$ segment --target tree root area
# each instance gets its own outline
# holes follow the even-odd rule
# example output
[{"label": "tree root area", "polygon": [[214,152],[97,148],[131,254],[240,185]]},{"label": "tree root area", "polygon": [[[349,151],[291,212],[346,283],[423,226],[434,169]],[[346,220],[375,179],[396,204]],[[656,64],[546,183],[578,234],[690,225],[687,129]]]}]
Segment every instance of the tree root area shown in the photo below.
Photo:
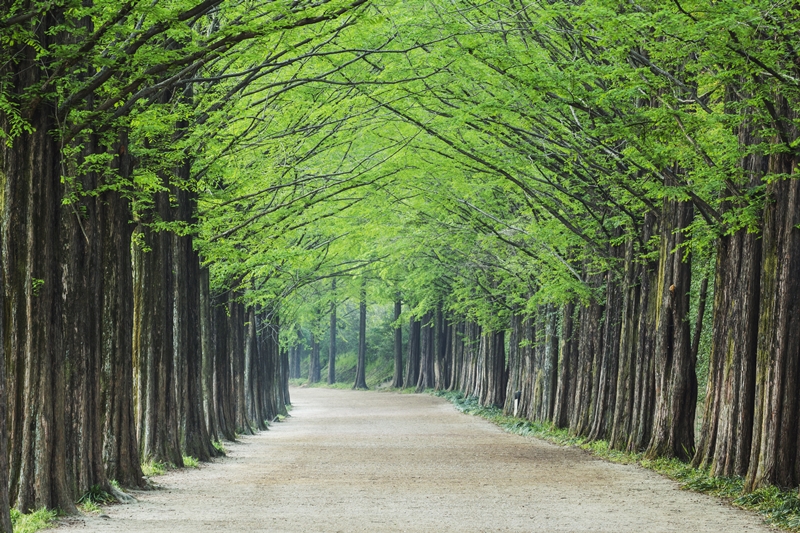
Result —
[{"label": "tree root area", "polygon": [[483,419],[458,413],[448,402],[434,396],[309,388],[291,390],[294,407],[290,418],[257,435],[227,445],[229,455],[196,469],[173,471],[156,479],[160,490],[136,492],[137,503],[104,507],[104,516],[89,515],[62,525],[54,531],[199,533],[225,531],[248,532],[527,532],[708,532],[772,532],[755,514],[735,509],[715,498],[680,490],[674,482],[636,466],[613,464],[593,457],[580,449],[563,447],[506,433]]}]

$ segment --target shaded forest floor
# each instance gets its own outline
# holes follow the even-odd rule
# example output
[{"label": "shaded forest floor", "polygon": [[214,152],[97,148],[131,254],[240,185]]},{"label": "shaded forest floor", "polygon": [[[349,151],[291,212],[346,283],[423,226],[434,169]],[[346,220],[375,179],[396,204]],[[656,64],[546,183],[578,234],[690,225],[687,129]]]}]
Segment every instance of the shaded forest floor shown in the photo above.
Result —
[{"label": "shaded forest floor", "polygon": [[105,517],[94,515],[71,520],[54,531],[201,533],[215,531],[328,532],[426,532],[533,531],[564,532],[602,531],[615,532],[772,532],[754,514],[735,509],[713,497],[680,490],[675,482],[634,465],[615,464],[598,459],[579,449],[559,446],[505,432],[485,420],[460,414],[445,400],[430,396],[294,387],[292,417],[268,431],[227,446],[230,456],[199,468],[170,472],[155,479],[162,489],[134,494],[140,503],[104,507]]}]

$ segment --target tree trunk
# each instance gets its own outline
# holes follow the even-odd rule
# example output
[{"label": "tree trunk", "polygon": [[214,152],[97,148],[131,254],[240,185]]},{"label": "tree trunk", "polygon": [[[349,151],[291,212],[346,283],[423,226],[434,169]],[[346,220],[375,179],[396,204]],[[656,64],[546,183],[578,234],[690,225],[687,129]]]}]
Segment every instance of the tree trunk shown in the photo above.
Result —
[{"label": "tree trunk", "polygon": [[410,317],[409,332],[408,352],[406,364],[405,381],[405,385],[408,387],[416,386],[420,374],[421,352],[421,322],[414,317]]},{"label": "tree trunk", "polygon": [[[8,404],[10,451],[10,498],[19,509],[58,508],[70,513],[77,512],[74,503],[75,495],[67,479],[66,415],[68,407],[65,385],[65,360],[60,323],[62,319],[62,274],[59,264],[59,224],[62,196],[59,146],[50,133],[56,126],[53,108],[43,104],[33,112],[29,120],[34,132],[21,134],[10,146],[0,142],[0,161],[3,165],[0,176],[3,181],[2,224],[3,260],[6,321],[3,340],[7,359]],[[20,88],[36,84],[40,74],[36,52],[26,46],[20,53],[15,80]],[[44,23],[40,31],[47,31]]]},{"label": "tree trunk", "polygon": [[[636,345],[636,356],[633,363],[634,387],[630,435],[626,449],[632,452],[642,452],[649,444],[652,434],[655,411],[655,349],[658,311],[660,303],[658,299],[658,262],[654,260],[643,264],[640,276],[640,298]],[[655,214],[647,213],[642,226],[641,243],[647,243],[657,230]]]},{"label": "tree trunk", "polygon": [[688,318],[690,305],[689,292],[691,285],[691,265],[689,260],[683,261],[685,235],[683,230],[691,224],[693,216],[693,205],[688,202],[665,200],[663,208],[659,266],[658,295],[659,308],[657,322],[655,360],[656,406],[652,437],[646,453],[647,457],[676,457],[687,461],[694,453],[694,425],[697,394],[697,383],[695,371],[695,361],[691,359],[691,342]]},{"label": "tree trunk", "polygon": [[436,342],[435,344],[435,329],[434,314],[429,312],[422,317],[421,334],[421,353],[420,370],[417,382],[417,392],[421,392],[426,389],[435,387],[434,363]]},{"label": "tree trunk", "polygon": [[502,407],[505,399],[506,383],[505,338],[505,331],[493,332],[484,334],[481,340],[482,360],[483,360],[481,384],[479,398],[481,405],[488,406]]},{"label": "tree trunk", "polygon": [[[336,382],[336,362],[337,348],[336,344],[337,340],[337,329],[336,302],[332,300],[331,304],[330,317],[329,346],[328,369],[328,375],[327,382],[330,386]],[[335,298],[336,281],[334,277],[331,284],[332,296],[333,294]]]},{"label": "tree trunk", "polygon": [[202,380],[203,408],[206,418],[206,426],[211,440],[217,442],[220,438],[216,413],[216,407],[214,386],[216,338],[210,288],[209,272],[207,268],[201,268],[199,276],[200,324],[202,363]]},{"label": "tree trunk", "polygon": [[697,451],[693,463],[698,466],[711,467],[712,474],[724,476],[740,476],[746,473],[749,464],[755,394],[755,371],[759,308],[759,279],[761,263],[761,237],[741,229],[736,234],[719,237],[717,252],[712,348],[709,360],[709,373],[703,423]]},{"label": "tree trunk", "polygon": [[452,359],[450,385],[448,388],[449,391],[456,391],[461,389],[464,356],[465,340],[465,321],[459,321],[453,325],[452,342]]},{"label": "tree trunk", "polygon": [[[7,422],[7,407],[8,403],[5,370],[6,355],[5,350],[5,287],[4,266],[0,261],[0,362],[4,363],[0,365],[0,533],[12,533],[12,527],[10,517],[10,508],[8,488],[9,484],[8,437]],[[0,260],[4,254],[5,246],[2,232],[0,232]],[[5,192],[5,183],[0,182],[0,191]],[[4,174],[0,172],[0,180],[4,180]],[[0,159],[0,168],[3,168],[3,161]],[[3,154],[0,150],[0,158]]]},{"label": "tree trunk", "polygon": [[[181,446],[179,438],[178,405],[173,350],[173,332],[174,292],[172,284],[172,256],[171,235],[165,231],[157,232],[141,224],[137,231],[146,250],[139,246],[134,247],[133,259],[134,269],[134,359],[137,378],[137,412],[140,455],[143,460],[153,460],[183,466]],[[156,193],[155,205],[158,213],[164,221],[170,219],[170,203],[168,193]]]},{"label": "tree trunk", "polygon": [[316,334],[312,332],[310,336],[311,348],[309,360],[309,368],[308,383],[316,383],[320,381],[321,377],[320,348],[320,344]]},{"label": "tree trunk", "polygon": [[355,381],[353,389],[368,389],[365,379],[366,365],[366,302],[366,286],[362,285],[359,307],[359,337],[358,356]]},{"label": "tree trunk", "polygon": [[555,394],[557,386],[558,370],[558,355],[559,339],[557,331],[558,323],[558,316],[552,305],[543,307],[544,317],[544,336],[542,366],[542,389],[541,400],[536,419],[543,422],[552,420],[555,406]]},{"label": "tree trunk", "polygon": [[[790,153],[778,153],[770,156],[770,173],[792,177],[777,179],[767,186],[764,219],[760,309],[757,342],[755,404],[751,455],[749,469],[746,478],[746,488],[750,490],[773,484],[783,487],[796,487],[800,481],[799,435],[798,418],[800,414],[797,382],[800,371],[800,228],[800,181],[795,177],[797,161]],[[782,102],[781,116],[789,116],[786,102]]]},{"label": "tree trunk", "polygon": [[636,386],[636,365],[637,355],[636,351],[639,332],[639,320],[641,297],[640,288],[642,269],[639,263],[634,256],[634,242],[632,238],[625,243],[624,276],[621,289],[622,306],[621,311],[621,320],[619,336],[619,359],[613,417],[609,443],[612,448],[625,451],[629,442],[635,417],[634,404],[634,393]]},{"label": "tree trunk", "polygon": [[[595,377],[592,372],[594,367],[594,359],[602,354],[602,324],[603,306],[592,299],[589,304],[580,308],[578,324],[579,329],[577,347],[578,352],[577,363],[575,368],[576,376],[573,404],[574,408],[570,422],[570,431],[576,435],[587,435],[589,431],[593,406],[592,397]],[[591,285],[595,286],[599,284],[599,279],[595,276],[590,281]]]},{"label": "tree trunk", "polygon": [[555,404],[552,421],[558,427],[563,428],[568,427],[574,408],[575,389],[577,360],[577,340],[574,326],[575,304],[569,303],[564,305],[562,312],[561,335],[560,339],[558,371]]},{"label": "tree trunk", "polygon": [[[606,300],[603,327],[603,334],[602,353],[596,359],[594,374],[596,376],[593,397],[592,425],[589,431],[589,438],[593,440],[606,439],[610,436],[615,407],[619,362],[621,325],[622,319],[622,296],[623,288],[616,272],[612,269],[606,275]],[[621,247],[614,247],[614,254],[618,255]]]},{"label": "tree trunk", "polygon": [[[217,453],[211,442],[204,414],[202,336],[201,323],[200,256],[194,248],[192,235],[174,235],[172,239],[174,289],[173,314],[174,331],[173,350],[178,379],[179,403],[179,426],[181,430],[183,453],[206,462]],[[177,206],[174,210],[175,219],[191,225],[198,224],[195,216],[196,194],[174,187],[173,194],[177,201]],[[178,170],[178,176],[188,180],[190,171],[188,164]]]},{"label": "tree trunk", "polygon": [[399,321],[402,311],[402,303],[399,298],[395,300],[394,307],[394,318],[395,322],[394,337],[394,372],[391,386],[395,388],[403,388],[403,363],[402,328],[399,323]]},{"label": "tree trunk", "polygon": [[235,408],[235,396],[234,392],[230,344],[232,321],[228,310],[232,307],[228,304],[231,297],[230,292],[223,297],[214,298],[212,308],[214,318],[213,323],[216,331],[215,338],[214,369],[214,398],[217,424],[219,436],[234,442],[236,433]]},{"label": "tree trunk", "polygon": [[519,392],[521,398],[521,392],[530,381],[530,376],[524,372],[521,353],[523,350],[523,343],[522,332],[524,318],[515,312],[511,315],[508,345],[508,359],[509,375],[507,383],[506,400],[503,408],[504,414],[509,415],[519,416],[520,401],[515,400],[515,393]]},{"label": "tree trunk", "polygon": [[231,295],[229,302],[229,320],[228,333],[229,339],[228,343],[229,357],[233,387],[233,413],[235,417],[235,428],[238,433],[245,434],[253,434],[252,428],[246,412],[245,397],[244,369],[245,343],[244,339],[245,331],[245,311],[244,304],[238,301],[239,295]]}]

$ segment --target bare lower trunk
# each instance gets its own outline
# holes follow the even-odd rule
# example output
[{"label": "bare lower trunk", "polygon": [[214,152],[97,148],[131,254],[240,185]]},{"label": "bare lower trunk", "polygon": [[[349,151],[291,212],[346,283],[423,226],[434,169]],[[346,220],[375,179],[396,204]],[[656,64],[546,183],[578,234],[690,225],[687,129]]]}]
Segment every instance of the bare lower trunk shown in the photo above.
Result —
[{"label": "bare lower trunk", "polygon": [[408,387],[416,386],[420,371],[421,355],[421,322],[412,316],[409,325],[409,333],[408,352],[406,364],[405,381],[405,385]]},{"label": "bare lower trunk", "polygon": [[353,389],[368,389],[365,378],[366,366],[366,292],[364,287],[362,287],[361,296],[359,307],[359,337],[358,356],[355,381]]},{"label": "bare lower trunk", "polygon": [[396,323],[394,333],[394,371],[392,383],[392,387],[399,388],[403,387],[403,364],[402,341],[402,329],[399,323],[402,310],[402,303],[398,298],[394,304],[394,318]]},{"label": "bare lower trunk", "polygon": [[[61,211],[61,187],[58,145],[50,133],[56,128],[53,109],[42,104],[29,119],[34,132],[20,134],[9,147],[5,142],[0,149],[2,192],[2,253],[5,299],[4,347],[6,351],[9,437],[10,499],[19,509],[59,508],[67,512],[76,512],[74,501],[76,496],[67,480],[67,454],[66,429],[67,398],[65,386],[65,358],[62,343],[62,275],[59,263],[59,223]],[[35,50],[26,48],[20,55],[20,84],[25,85],[24,77],[34,84],[39,73]]]},{"label": "bare lower trunk", "polygon": [[575,304],[569,303],[564,305],[562,312],[562,323],[559,350],[559,360],[553,421],[556,426],[562,428],[568,427],[574,407],[575,369],[577,365],[577,338],[574,325]]},{"label": "bare lower trunk", "polygon": [[[138,246],[134,247],[134,356],[137,378],[137,411],[140,454],[143,460],[154,460],[183,466],[179,434],[175,368],[173,352],[173,313],[172,256],[171,235],[166,232],[156,232],[145,225],[136,230],[147,249]],[[169,220],[169,199],[167,193],[158,193],[155,205],[163,219]]]},{"label": "bare lower trunk", "polygon": [[645,455],[651,458],[662,456],[689,460],[694,453],[694,426],[697,392],[697,382],[695,372],[695,362],[691,357],[690,327],[688,320],[690,302],[689,293],[691,282],[691,265],[688,260],[684,261],[682,245],[686,239],[683,231],[692,222],[693,208],[691,203],[665,200],[662,215],[661,247],[659,264],[658,297],[660,305],[657,323],[655,362],[656,403],[653,433]]},{"label": "bare lower trunk", "polygon": [[[336,383],[336,364],[337,348],[336,344],[337,340],[337,328],[336,303],[331,301],[330,320],[329,340],[328,373],[327,382],[329,385]],[[336,283],[334,278],[331,286],[332,290],[335,294]]]},{"label": "bare lower trunk", "polygon": [[490,406],[502,407],[505,399],[506,383],[505,338],[505,331],[486,333],[481,340],[481,350],[483,354],[482,377],[478,395],[481,405]]},{"label": "bare lower trunk", "polygon": [[752,444],[749,469],[746,478],[746,488],[751,489],[773,484],[785,487],[796,487],[800,481],[800,448],[797,443],[800,438],[800,402],[797,381],[800,376],[800,228],[800,181],[796,177],[797,159],[787,152],[770,156],[770,172],[792,176],[774,181],[767,186],[764,218],[762,268],[760,283],[761,292],[755,373],[756,380]]},{"label": "bare lower trunk", "polygon": [[435,347],[435,327],[434,314],[429,312],[422,317],[421,324],[420,343],[421,347],[420,358],[420,369],[418,378],[416,384],[418,392],[434,387],[435,383],[434,369]]}]

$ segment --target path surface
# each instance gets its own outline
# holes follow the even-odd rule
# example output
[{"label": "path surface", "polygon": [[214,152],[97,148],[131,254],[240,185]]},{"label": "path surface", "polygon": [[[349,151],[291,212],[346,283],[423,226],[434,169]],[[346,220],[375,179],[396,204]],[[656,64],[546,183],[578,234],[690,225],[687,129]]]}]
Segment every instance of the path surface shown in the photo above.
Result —
[{"label": "path surface", "polygon": [[293,411],[290,419],[261,434],[229,446],[229,457],[198,469],[178,471],[156,478],[162,490],[136,493],[140,503],[106,507],[108,518],[88,517],[63,526],[55,531],[120,532],[343,532],[594,532],[770,532],[755,515],[731,508],[713,498],[679,490],[674,482],[637,467],[603,462],[578,449],[562,447],[505,433],[482,419],[458,413],[448,402],[431,396],[319,389],[292,389]]}]

